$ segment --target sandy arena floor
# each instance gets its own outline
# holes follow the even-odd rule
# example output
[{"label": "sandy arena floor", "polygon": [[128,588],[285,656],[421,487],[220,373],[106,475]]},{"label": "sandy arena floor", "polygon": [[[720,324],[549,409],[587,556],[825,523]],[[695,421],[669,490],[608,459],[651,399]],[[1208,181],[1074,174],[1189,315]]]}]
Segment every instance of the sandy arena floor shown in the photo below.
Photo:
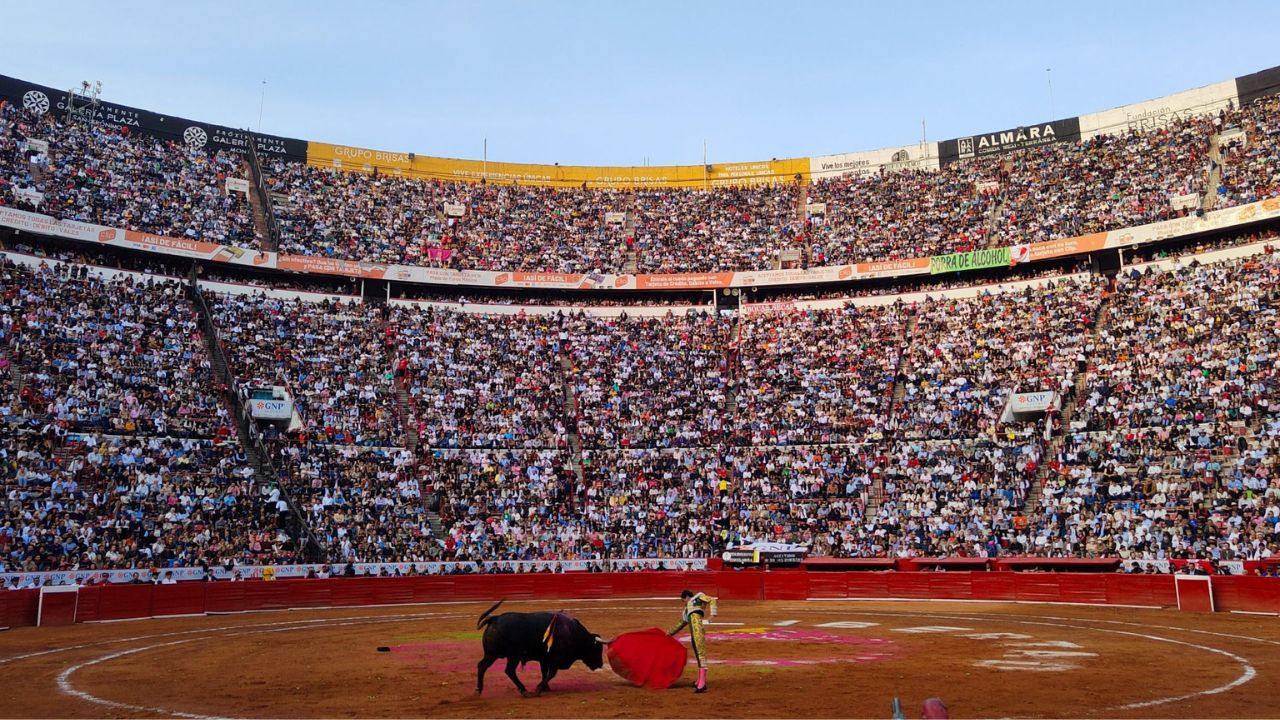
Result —
[{"label": "sandy arena floor", "polygon": [[[8,717],[355,717],[889,717],[891,698],[901,697],[907,717],[918,717],[925,697],[941,696],[955,717],[1276,717],[1280,685],[1280,619],[1246,615],[1197,615],[1168,610],[976,603],[810,601],[724,604],[709,631],[710,692],[694,696],[692,667],[676,687],[659,692],[629,687],[606,668],[593,674],[580,664],[558,676],[544,696],[523,700],[496,664],[489,672],[483,697],[473,696],[480,641],[474,623],[485,602],[244,614],[10,630],[0,634],[0,715]],[[650,599],[552,603],[510,602],[502,610],[567,609],[602,637],[648,627],[669,627],[679,616],[679,601]],[[531,664],[520,674],[530,688],[536,683],[537,667]]]}]

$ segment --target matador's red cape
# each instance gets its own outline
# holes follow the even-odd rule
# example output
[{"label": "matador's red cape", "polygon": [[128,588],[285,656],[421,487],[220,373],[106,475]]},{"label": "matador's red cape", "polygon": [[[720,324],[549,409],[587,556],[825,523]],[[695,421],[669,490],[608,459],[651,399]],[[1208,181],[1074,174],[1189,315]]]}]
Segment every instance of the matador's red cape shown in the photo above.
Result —
[{"label": "matador's red cape", "polygon": [[688,661],[688,649],[661,629],[652,628],[620,635],[609,644],[607,652],[607,659],[612,670],[620,676],[637,686],[658,689],[668,688],[680,678]]}]

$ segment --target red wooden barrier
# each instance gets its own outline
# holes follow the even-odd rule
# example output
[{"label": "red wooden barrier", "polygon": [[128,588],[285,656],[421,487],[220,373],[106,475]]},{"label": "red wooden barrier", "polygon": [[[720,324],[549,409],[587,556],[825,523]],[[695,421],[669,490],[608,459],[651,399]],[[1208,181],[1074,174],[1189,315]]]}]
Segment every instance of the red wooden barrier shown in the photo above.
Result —
[{"label": "red wooden barrier", "polygon": [[1280,613],[1280,580],[1268,577],[1248,576],[1214,576],[1212,580],[1214,603],[1217,611],[1242,611]]},{"label": "red wooden barrier", "polygon": [[767,573],[754,570],[744,570],[740,571],[723,571],[719,574],[716,594],[720,597],[730,600],[760,600],[764,598],[763,587],[763,579]]},{"label": "red wooden barrier", "polygon": [[842,573],[810,572],[809,582],[810,597],[817,598],[844,598],[848,596],[846,575]]},{"label": "red wooden barrier", "polygon": [[96,616],[96,620],[113,620],[152,616],[152,600],[157,591],[163,591],[175,588],[178,586],[158,586],[147,584],[102,587],[99,594]]},{"label": "red wooden barrier", "polygon": [[1015,584],[1015,575],[1011,573],[975,573],[971,578],[974,597],[987,600],[1010,601],[1017,599]]},{"label": "red wooden barrier", "polygon": [[206,594],[202,583],[186,583],[169,586],[162,586],[166,592],[158,592],[153,595],[152,608],[152,614],[156,616],[166,616],[190,614],[202,614],[206,613],[205,598]]},{"label": "red wooden barrier", "polygon": [[[183,583],[175,585],[117,585],[80,588],[76,622],[160,616],[298,608],[384,605],[464,600],[551,600],[585,598],[669,598],[674,603],[681,589],[705,591],[729,601],[798,600],[813,598],[1033,601],[1175,607],[1174,576],[1105,573],[979,572],[810,571],[796,570],[743,570],[733,571],[476,575],[381,578],[285,579],[273,581]],[[1217,609],[1280,613],[1280,579],[1252,576],[1214,576],[1214,598]],[[35,625],[40,591],[0,591],[0,626]]]},{"label": "red wooden barrier", "polygon": [[76,608],[78,601],[78,590],[72,587],[64,586],[58,587],[42,588],[39,597],[39,606],[37,624],[43,627],[52,626],[73,625],[76,621]]},{"label": "red wooden barrier", "polygon": [[[87,586],[79,589],[79,600],[76,613],[76,622],[92,622],[100,619],[98,610],[102,588],[101,586]],[[0,601],[4,600],[0,596]]]},{"label": "red wooden barrier", "polygon": [[35,625],[38,611],[39,593],[38,589],[26,589],[24,590],[10,590],[0,591],[0,627],[18,627]]},{"label": "red wooden barrier", "polygon": [[809,573],[798,569],[792,570],[780,570],[763,573],[764,578],[762,599],[767,598],[773,600],[806,600],[809,596]]}]

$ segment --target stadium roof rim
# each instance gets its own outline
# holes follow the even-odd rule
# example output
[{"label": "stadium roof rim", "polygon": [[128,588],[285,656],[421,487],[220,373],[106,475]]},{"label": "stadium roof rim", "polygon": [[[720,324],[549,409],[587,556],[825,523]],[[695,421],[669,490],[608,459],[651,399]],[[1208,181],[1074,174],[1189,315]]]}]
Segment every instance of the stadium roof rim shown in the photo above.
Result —
[{"label": "stadium roof rim", "polygon": [[[97,120],[194,146],[244,151],[253,145],[260,155],[285,157],[321,167],[434,179],[566,187],[587,186],[602,188],[686,187],[697,188],[792,182],[903,169],[936,169],[953,162],[1063,141],[1082,140],[1129,129],[1157,129],[1190,115],[1210,113],[1280,91],[1280,66],[1243,76],[1086,115],[1054,119],[946,140],[820,156],[697,165],[635,166],[598,166],[522,163],[439,157],[404,151],[388,151],[262,134],[101,101],[95,106]],[[34,113],[66,113],[75,100],[73,93],[0,75],[0,98]]]}]

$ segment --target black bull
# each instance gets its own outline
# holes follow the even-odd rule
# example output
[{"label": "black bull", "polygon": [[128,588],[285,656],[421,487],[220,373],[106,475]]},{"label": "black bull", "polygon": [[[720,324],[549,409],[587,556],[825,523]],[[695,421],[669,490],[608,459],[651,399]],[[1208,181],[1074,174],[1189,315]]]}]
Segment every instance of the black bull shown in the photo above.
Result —
[{"label": "black bull", "polygon": [[476,694],[483,692],[485,673],[498,658],[507,658],[505,672],[523,696],[530,694],[515,672],[517,667],[531,661],[538,662],[541,670],[541,680],[535,690],[535,695],[549,689],[549,683],[560,670],[568,669],[574,662],[581,661],[593,671],[603,667],[603,650],[606,643],[590,632],[576,619],[564,613],[523,613],[513,612],[490,616],[503,603],[500,601],[479,617],[477,629],[484,628],[483,641],[484,658],[478,663]]}]

